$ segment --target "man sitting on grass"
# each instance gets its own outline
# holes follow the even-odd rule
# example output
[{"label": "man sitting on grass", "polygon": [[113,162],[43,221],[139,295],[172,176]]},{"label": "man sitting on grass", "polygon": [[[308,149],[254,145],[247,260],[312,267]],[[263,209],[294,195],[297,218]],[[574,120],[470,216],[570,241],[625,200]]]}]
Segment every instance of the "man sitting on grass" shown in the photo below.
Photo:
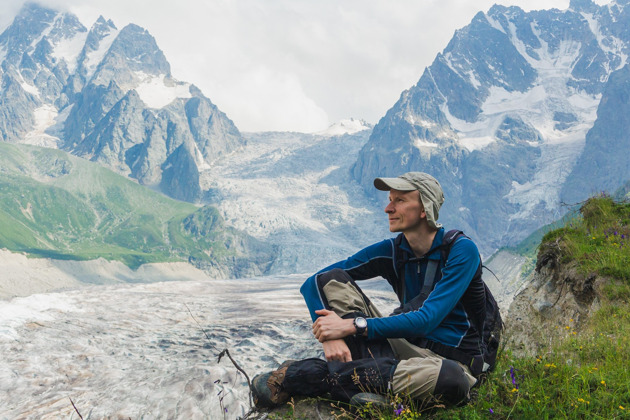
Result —
[{"label": "man sitting on grass", "polygon": [[[469,390],[477,381],[477,376],[488,367],[484,361],[481,334],[486,314],[486,295],[481,273],[481,261],[476,245],[459,231],[447,232],[437,222],[439,209],[444,201],[443,191],[438,181],[430,175],[419,172],[410,172],[395,178],[376,178],[374,184],[377,189],[389,192],[389,204],[385,207],[391,232],[400,232],[396,238],[383,240],[360,251],[346,260],[335,263],[307,279],[301,290],[314,322],[313,333],[322,344],[326,360],[316,358],[285,362],[277,370],[254,377],[252,389],[258,407],[271,407],[285,403],[292,396],[323,396],[329,394],[334,399],[358,404],[382,398],[385,393],[404,394],[420,402],[434,397],[444,403],[459,404],[469,401]],[[386,279],[397,294],[401,305],[390,315],[383,318],[355,281],[379,277]]]}]

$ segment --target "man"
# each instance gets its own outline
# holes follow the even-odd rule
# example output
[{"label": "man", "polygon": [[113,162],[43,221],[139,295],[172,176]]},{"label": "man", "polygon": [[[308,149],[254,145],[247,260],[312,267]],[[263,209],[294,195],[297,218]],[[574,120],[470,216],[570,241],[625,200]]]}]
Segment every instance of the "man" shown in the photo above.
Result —
[{"label": "man", "polygon": [[[470,388],[478,381],[471,370],[479,375],[478,359],[483,361],[480,335],[485,317],[485,293],[481,273],[481,262],[476,245],[460,232],[451,231],[447,240],[443,226],[437,223],[439,210],[444,200],[442,188],[436,179],[426,173],[410,172],[395,178],[376,178],[374,184],[377,189],[389,192],[389,204],[385,207],[391,232],[398,232],[399,236],[369,246],[346,260],[333,264],[307,279],[301,290],[314,322],[313,334],[322,343],[326,360],[312,359],[285,362],[277,370],[254,377],[252,389],[257,405],[269,407],[285,403],[292,395],[321,396],[329,393],[333,399],[354,403],[364,402],[378,394],[404,394],[421,401],[433,398],[453,405],[468,401]],[[396,291],[401,304],[390,316],[382,317],[355,281],[379,276],[385,278]]]}]

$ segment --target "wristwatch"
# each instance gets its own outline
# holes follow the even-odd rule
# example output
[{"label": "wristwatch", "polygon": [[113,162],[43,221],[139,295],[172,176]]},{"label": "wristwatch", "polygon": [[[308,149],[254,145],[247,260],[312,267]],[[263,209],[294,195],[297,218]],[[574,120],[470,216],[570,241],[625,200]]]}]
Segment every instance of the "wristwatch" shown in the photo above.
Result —
[{"label": "wristwatch", "polygon": [[355,336],[362,336],[366,330],[367,328],[367,322],[365,318],[361,317],[356,317],[355,319],[354,317],[353,325],[355,326],[356,330]]}]

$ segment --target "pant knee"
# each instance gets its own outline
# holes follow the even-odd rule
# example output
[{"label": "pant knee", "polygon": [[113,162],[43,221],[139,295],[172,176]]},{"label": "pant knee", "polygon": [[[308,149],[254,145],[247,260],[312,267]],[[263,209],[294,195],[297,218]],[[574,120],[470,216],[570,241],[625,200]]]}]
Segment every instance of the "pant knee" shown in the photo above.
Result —
[{"label": "pant knee", "polygon": [[353,281],[349,274],[343,270],[338,268],[336,268],[320,274],[319,274],[316,279],[319,288],[322,289],[326,284],[332,280],[342,283],[352,283]]},{"label": "pant knee", "polygon": [[434,397],[441,399],[446,403],[456,405],[466,403],[469,399],[470,385],[462,367],[456,362],[448,359],[444,359],[441,366],[435,388]]},{"label": "pant knee", "polygon": [[348,274],[344,271],[340,269],[334,269],[317,276],[316,280],[320,295],[326,309],[335,311],[340,317],[345,318],[360,316],[366,317],[369,312],[369,300]]}]

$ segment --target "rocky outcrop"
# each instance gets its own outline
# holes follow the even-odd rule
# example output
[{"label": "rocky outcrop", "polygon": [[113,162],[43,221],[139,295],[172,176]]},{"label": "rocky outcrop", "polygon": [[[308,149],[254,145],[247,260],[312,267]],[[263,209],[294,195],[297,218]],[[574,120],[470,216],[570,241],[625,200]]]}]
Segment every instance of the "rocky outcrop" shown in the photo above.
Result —
[{"label": "rocky outcrop", "polygon": [[234,229],[226,227],[223,219],[215,207],[209,206],[204,206],[184,219],[181,225],[184,233],[195,241],[197,252],[189,257],[189,262],[210,275],[221,278],[230,277],[243,278],[263,275],[267,273],[274,261],[277,250],[272,246]]},{"label": "rocky outcrop", "polygon": [[576,263],[562,264],[560,249],[555,242],[543,244],[539,254],[536,268],[527,285],[514,299],[510,307],[506,322],[505,346],[517,354],[536,355],[549,344],[580,330],[591,316],[600,306],[603,285],[608,281],[595,275],[584,275],[578,272]]}]

